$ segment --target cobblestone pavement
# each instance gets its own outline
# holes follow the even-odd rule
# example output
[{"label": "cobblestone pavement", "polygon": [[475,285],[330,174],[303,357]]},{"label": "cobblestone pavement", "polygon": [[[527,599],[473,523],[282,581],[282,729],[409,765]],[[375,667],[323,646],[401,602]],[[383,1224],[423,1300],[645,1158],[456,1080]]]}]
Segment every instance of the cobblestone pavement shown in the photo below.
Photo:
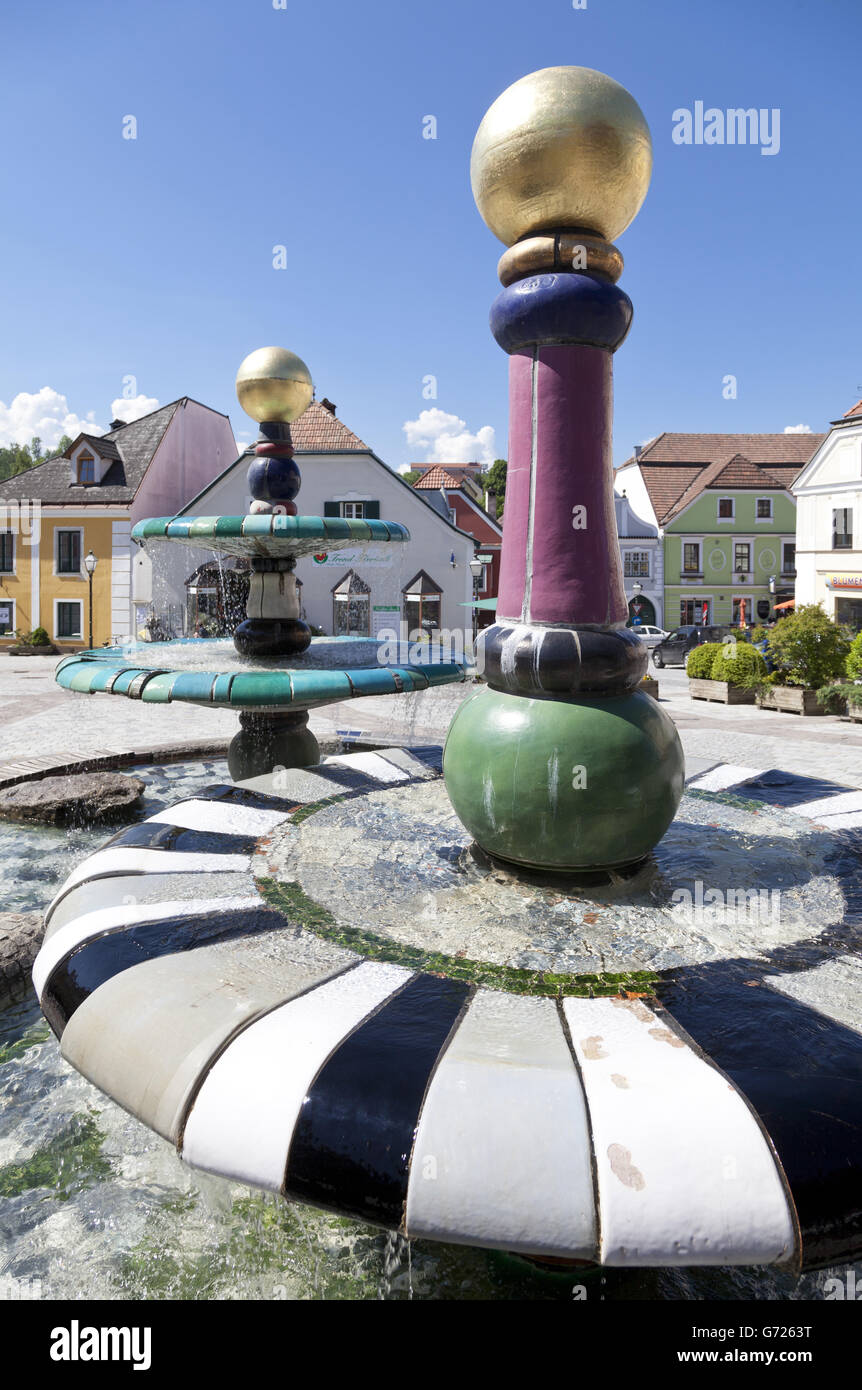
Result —
[{"label": "cobblestone pavement", "polygon": [[[57,660],[53,657],[13,658],[0,654],[0,781],[63,764],[126,754],[155,754],[168,747],[224,748],[239,726],[236,713],[184,705],[148,705],[118,697],[75,694],[61,690],[52,679]],[[678,726],[690,773],[720,761],[756,770],[776,767],[801,775],[821,777],[862,789],[862,725],[833,716],[805,717],[744,706],[727,706],[689,699],[687,678],[681,668],[668,668],[659,673],[661,704]],[[333,705],[312,713],[310,724],[319,737],[345,736],[383,743],[441,743],[458,704],[477,687],[470,683],[433,689],[417,695],[377,697]]]}]

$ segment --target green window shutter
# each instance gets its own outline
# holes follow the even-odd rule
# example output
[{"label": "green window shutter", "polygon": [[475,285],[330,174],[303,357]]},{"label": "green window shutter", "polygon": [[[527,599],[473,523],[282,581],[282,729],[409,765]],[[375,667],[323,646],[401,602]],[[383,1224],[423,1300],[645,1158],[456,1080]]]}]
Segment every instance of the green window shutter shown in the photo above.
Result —
[{"label": "green window shutter", "polygon": [[338,502],[332,501],[326,501],[324,504],[324,517],[338,517],[340,514],[340,506]]},{"label": "green window shutter", "polygon": [[380,505],[379,500],[375,501],[369,501],[365,503],[365,515],[366,519],[380,519]]}]

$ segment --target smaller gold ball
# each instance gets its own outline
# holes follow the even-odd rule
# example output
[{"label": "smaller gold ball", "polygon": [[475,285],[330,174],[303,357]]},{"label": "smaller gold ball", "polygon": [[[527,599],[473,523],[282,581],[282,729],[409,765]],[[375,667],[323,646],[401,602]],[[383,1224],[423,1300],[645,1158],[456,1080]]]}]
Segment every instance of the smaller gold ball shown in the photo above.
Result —
[{"label": "smaller gold ball", "polygon": [[255,350],[245,357],[236,375],[236,394],[242,409],[256,422],[280,422],[289,423],[295,420],[308,408],[313,398],[313,383],[308,367],[296,354],[280,347],[266,347]]},{"label": "smaller gold ball", "polygon": [[646,196],[652,169],[652,147],[649,129],[639,105],[625,88],[601,72],[584,67],[563,66],[543,69],[516,81],[494,101],[479,126],[471,155],[471,179],[474,197],[483,219],[498,238],[509,246],[529,234],[578,228],[612,241],[633,221]]}]

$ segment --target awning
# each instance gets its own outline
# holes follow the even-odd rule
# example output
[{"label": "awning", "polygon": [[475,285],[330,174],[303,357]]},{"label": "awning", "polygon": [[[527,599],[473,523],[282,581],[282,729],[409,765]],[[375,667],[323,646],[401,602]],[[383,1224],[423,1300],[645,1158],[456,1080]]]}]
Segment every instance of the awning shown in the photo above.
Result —
[{"label": "awning", "polygon": [[795,599],[791,599],[775,605],[774,611],[778,611],[795,607]]},{"label": "awning", "polygon": [[496,611],[498,601],[496,597],[481,599],[474,602],[465,602],[460,604],[460,606],[480,609],[488,611]]}]

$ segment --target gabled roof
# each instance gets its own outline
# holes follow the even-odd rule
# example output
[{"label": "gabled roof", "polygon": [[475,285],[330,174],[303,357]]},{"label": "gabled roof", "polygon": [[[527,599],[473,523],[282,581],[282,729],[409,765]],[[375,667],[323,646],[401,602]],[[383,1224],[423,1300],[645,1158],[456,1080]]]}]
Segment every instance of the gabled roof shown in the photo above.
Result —
[{"label": "gabled roof", "polygon": [[707,489],[718,488],[736,489],[789,490],[792,482],[826,437],[822,434],[673,434],[665,432],[645,446],[638,457],[629,459],[622,467],[638,465],[659,525],[664,525]]},{"label": "gabled roof", "polygon": [[448,468],[438,464],[432,466],[414,482],[413,487],[419,490],[433,489],[442,487],[461,488],[461,478],[457,478]]},{"label": "gabled roof", "polygon": [[824,438],[824,434],[794,433],[726,434],[704,433],[674,433],[664,432],[643,447],[638,457],[629,459],[626,463],[705,465],[720,461],[727,463],[739,452],[756,465],[796,464],[797,472],[808,461]]},{"label": "gabled roof", "polygon": [[104,457],[110,456],[106,451],[113,446],[116,456],[98,486],[81,486],[72,482],[68,457],[64,455],[53,457],[38,465],[0,483],[0,500],[23,498],[37,500],[46,505],[70,504],[76,506],[131,503],[177,409],[189,399],[184,397],[102,436],[86,436]]},{"label": "gabled roof", "polygon": [[98,436],[85,433],[81,433],[73,441],[61,457],[70,459],[73,452],[83,441],[102,459],[121,459],[120,451],[114,439],[108,436]]},{"label": "gabled roof", "polygon": [[369,452],[367,445],[335,416],[334,410],[320,402],[315,401],[291,425],[291,436],[294,449],[298,452],[316,452],[320,453],[350,451]]},{"label": "gabled roof", "polygon": [[741,453],[737,453],[721,470],[703,485],[708,488],[760,488],[767,486],[782,488],[783,484],[776,479],[765,469],[759,467]]}]

